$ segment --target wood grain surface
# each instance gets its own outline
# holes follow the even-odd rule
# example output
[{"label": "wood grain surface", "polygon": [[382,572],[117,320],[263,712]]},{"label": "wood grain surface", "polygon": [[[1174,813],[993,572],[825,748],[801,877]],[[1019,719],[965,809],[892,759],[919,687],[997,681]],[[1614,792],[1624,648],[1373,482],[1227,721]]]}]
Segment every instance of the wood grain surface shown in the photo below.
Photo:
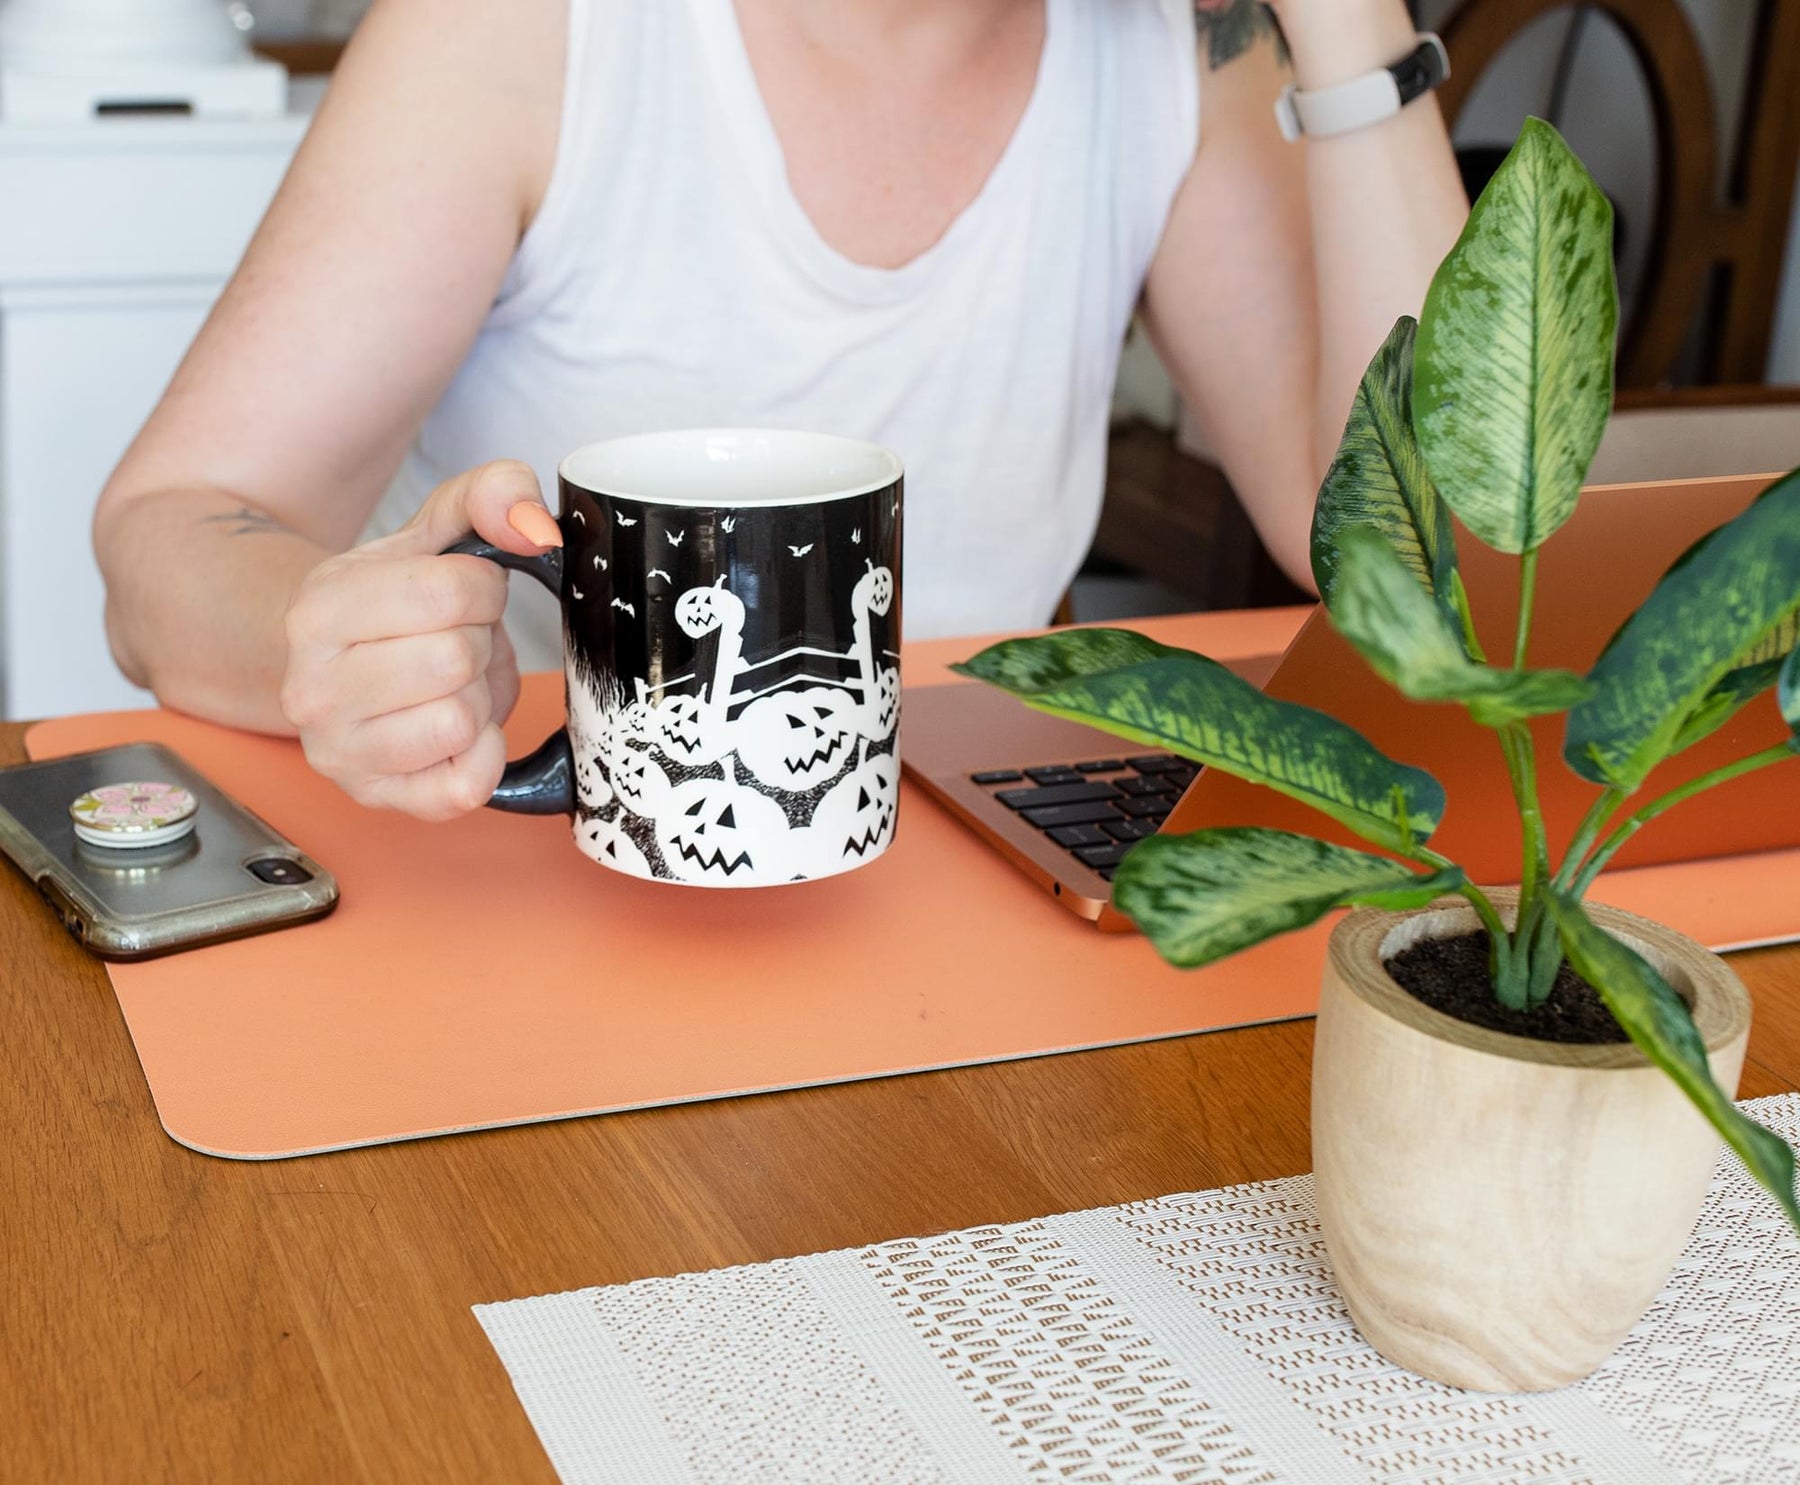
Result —
[{"label": "wood grain surface", "polygon": [[[407,1143],[262,1165],[209,1159],[163,1135],[101,966],[77,948],[16,873],[0,870],[0,1129],[0,1481],[551,1482],[554,1477],[470,1304],[808,1252],[1301,1172],[1308,1168],[1309,1021],[1106,1050]],[[1742,1096],[1800,1088],[1800,948],[1732,956],[1757,1003]],[[22,728],[0,725],[0,765],[23,761]]]}]

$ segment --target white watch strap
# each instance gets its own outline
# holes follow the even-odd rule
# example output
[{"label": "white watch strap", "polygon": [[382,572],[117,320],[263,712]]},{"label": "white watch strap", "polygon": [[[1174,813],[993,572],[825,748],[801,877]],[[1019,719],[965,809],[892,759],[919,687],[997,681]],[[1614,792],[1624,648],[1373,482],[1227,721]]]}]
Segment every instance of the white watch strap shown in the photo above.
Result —
[{"label": "white watch strap", "polygon": [[[1393,70],[1382,68],[1327,88],[1303,91],[1289,83],[1276,102],[1276,115],[1283,136],[1291,143],[1305,136],[1326,137],[1355,131],[1398,114],[1404,105]],[[1434,45],[1442,57],[1442,44],[1434,34],[1422,33],[1419,41]]]}]

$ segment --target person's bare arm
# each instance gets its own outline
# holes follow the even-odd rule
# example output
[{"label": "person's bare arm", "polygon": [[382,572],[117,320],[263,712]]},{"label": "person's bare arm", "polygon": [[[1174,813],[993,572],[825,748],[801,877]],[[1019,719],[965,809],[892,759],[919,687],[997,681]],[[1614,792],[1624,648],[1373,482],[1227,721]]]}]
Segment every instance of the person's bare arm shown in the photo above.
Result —
[{"label": "person's bare arm", "polygon": [[[561,95],[565,5],[556,0],[378,0],[341,62],[321,111],[244,260],[161,401],[107,486],[95,516],[95,547],[108,584],[107,631],[120,666],[170,705],[228,723],[282,733],[296,730],[279,697],[288,658],[283,618],[309,574],[352,542],[478,331],[553,165]],[[486,610],[499,579],[482,564],[446,559],[462,573],[460,603],[440,610],[463,618]],[[501,643],[467,640],[466,651],[485,651],[503,690],[511,661]],[[536,549],[509,528],[482,534],[525,551]]]},{"label": "person's bare arm", "polygon": [[[1148,278],[1144,314],[1150,334],[1272,554],[1295,579],[1311,587],[1307,548],[1313,502],[1366,365],[1400,314],[1418,314],[1432,274],[1461,231],[1468,206],[1435,99],[1419,99],[1393,118],[1347,135],[1289,145],[1278,133],[1272,105],[1288,75],[1273,23],[1255,0],[1219,0],[1199,6],[1202,115],[1200,145]],[[1322,88],[1394,62],[1412,48],[1414,34],[1401,0],[1280,0],[1281,22],[1299,86]]]}]

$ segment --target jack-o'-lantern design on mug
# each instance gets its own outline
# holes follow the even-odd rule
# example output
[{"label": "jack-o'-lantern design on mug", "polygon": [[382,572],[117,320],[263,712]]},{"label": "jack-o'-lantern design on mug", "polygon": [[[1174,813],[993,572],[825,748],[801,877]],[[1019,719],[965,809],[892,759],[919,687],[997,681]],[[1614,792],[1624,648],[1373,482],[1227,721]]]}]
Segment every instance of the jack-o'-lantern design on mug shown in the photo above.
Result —
[{"label": "jack-o'-lantern design on mug", "polygon": [[894,838],[899,792],[901,463],[891,450],[834,435],[750,429],[698,429],[626,436],[577,450],[560,467],[562,547],[523,559],[471,538],[455,547],[525,571],[558,594],[563,613],[568,722],[534,753],[509,765],[491,804],[523,813],[573,813],[575,844],[591,860],[628,875],[705,886],[770,886],[828,876],[870,863]]},{"label": "jack-o'-lantern design on mug", "polygon": [[861,860],[880,852],[894,831],[899,775],[898,761],[891,753],[866,756],[820,799],[800,852],[806,859],[821,862]]},{"label": "jack-o'-lantern design on mug", "polygon": [[733,738],[739,756],[755,778],[778,789],[792,791],[809,789],[840,775],[859,735],[856,720],[858,704],[851,692],[835,687],[810,687],[800,690],[764,696],[747,706],[735,725]]},{"label": "jack-o'-lantern design on mug", "polygon": [[571,681],[570,716],[578,795],[595,828],[578,836],[585,852],[619,870],[694,884],[766,885],[835,874],[877,856],[894,834],[900,773],[894,747],[898,710],[898,672],[888,653],[875,651],[873,620],[888,613],[895,589],[891,572],[868,563],[852,594],[851,648],[812,657],[833,682],[807,672],[761,691],[753,683],[758,672],[786,655],[757,663],[742,654],[745,605],[721,580],[681,592],[675,603],[677,622],[688,636],[716,640],[706,675],[692,675],[624,703],[594,680]]}]

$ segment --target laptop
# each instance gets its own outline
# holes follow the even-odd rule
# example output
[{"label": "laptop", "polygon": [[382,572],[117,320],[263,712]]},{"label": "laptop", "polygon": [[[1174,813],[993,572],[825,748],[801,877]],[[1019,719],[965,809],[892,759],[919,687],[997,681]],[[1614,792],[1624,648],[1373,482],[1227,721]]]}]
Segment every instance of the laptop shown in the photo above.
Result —
[{"label": "laptop", "polygon": [[[903,766],[916,782],[1074,913],[1112,931],[1135,927],[1109,904],[1111,877],[1130,846],[1147,835],[1240,824],[1281,828],[1372,849],[1329,818],[1275,792],[1031,709],[1006,693],[972,682],[908,689],[904,709]],[[1494,733],[1471,722],[1461,705],[1411,702],[1378,678],[1316,608],[1285,653],[1231,665],[1269,695],[1314,706],[1353,726],[1391,757],[1427,769],[1445,785],[1449,805],[1431,844],[1485,884],[1508,885],[1520,880],[1519,829],[1509,780]],[[1592,487],[1585,492],[1573,518],[1541,549],[1529,664],[1586,672],[1613,633],[1693,540],[1740,513],[1777,475]],[[1770,850],[1800,845],[1800,765],[1753,772],[1674,809],[1640,831],[1614,859],[1619,868]],[[1494,552],[1459,528],[1458,557],[1483,646],[1489,655],[1511,655],[1517,614],[1518,560]],[[1772,701],[1760,697],[1721,729],[1654,772],[1635,798],[1647,800],[1702,772],[1781,741],[1788,732]],[[1561,762],[1563,716],[1535,719],[1540,793],[1555,862],[1598,791]]]}]

